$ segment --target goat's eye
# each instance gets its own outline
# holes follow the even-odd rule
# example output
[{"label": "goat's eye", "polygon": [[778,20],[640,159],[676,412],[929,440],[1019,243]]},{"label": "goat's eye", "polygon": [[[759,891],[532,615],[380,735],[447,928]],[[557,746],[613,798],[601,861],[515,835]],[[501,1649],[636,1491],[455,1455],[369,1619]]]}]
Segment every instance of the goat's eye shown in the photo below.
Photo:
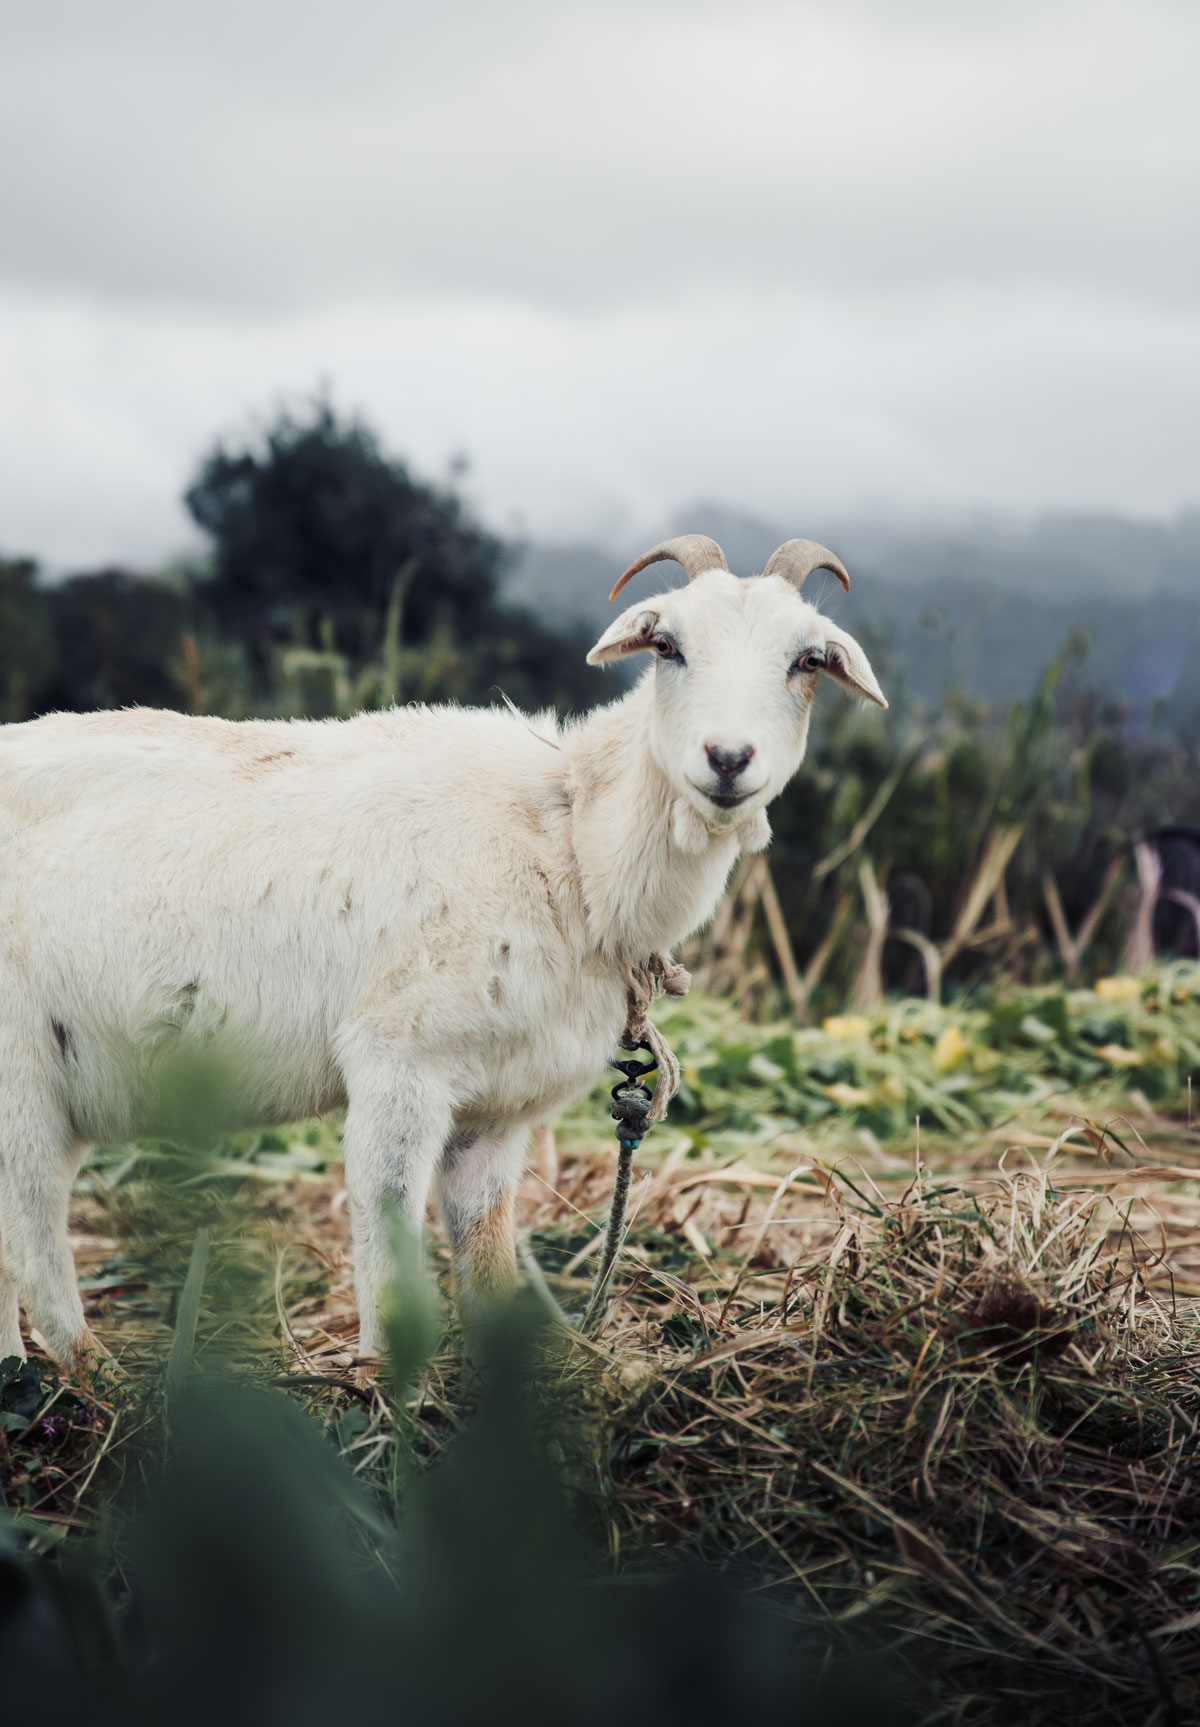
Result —
[{"label": "goat's eye", "polygon": [[818,649],[810,649],[801,653],[793,663],[791,673],[814,673],[820,670],[824,663],[824,657]]},{"label": "goat's eye", "polygon": [[665,660],[682,660],[682,655],[677,645],[669,637],[661,636],[654,639],[653,646],[659,657]]}]

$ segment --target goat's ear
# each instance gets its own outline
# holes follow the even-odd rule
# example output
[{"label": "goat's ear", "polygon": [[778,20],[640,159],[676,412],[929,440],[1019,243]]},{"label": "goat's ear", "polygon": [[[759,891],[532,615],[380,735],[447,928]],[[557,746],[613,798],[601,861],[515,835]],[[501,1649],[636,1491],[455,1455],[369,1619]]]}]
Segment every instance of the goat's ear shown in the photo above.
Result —
[{"label": "goat's ear", "polygon": [[831,625],[826,625],[825,671],[855,693],[886,709],[889,705],[881,690],[865,653],[853,637]]},{"label": "goat's ear", "polygon": [[606,663],[652,648],[659,621],[659,611],[643,602],[628,609],[619,616],[602,635],[587,656],[587,663],[593,665]]}]

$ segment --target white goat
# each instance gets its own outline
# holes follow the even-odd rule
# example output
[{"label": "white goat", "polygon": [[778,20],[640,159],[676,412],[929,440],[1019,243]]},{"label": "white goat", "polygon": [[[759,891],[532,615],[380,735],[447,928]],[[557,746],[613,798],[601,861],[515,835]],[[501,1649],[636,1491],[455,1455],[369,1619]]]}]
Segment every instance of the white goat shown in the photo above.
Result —
[{"label": "white goat", "polygon": [[616,584],[660,558],[682,563],[690,584],[631,606],[604,633],[587,658],[594,665],[649,651],[658,661],[625,696],[566,726],[495,710],[400,708],[339,722],[236,722],[147,710],[48,716],[0,729],[0,1358],[22,1352],[17,1301],[56,1359],[86,1376],[100,1346],[85,1326],[67,1235],[68,1193],[87,1145],[154,1132],[163,1069],[187,1050],[216,1052],[232,1073],[238,1121],[271,1124],[346,1105],[345,1152],[363,1354],[381,1351],[380,1301],[389,1279],[388,1208],[420,1230],[433,1184],[454,1250],[466,1318],[515,1281],[513,1206],[530,1124],[548,1120],[596,1077],[626,1023],[626,969],[667,951],[710,917],[738,854],[770,839],[765,809],[802,761],[817,674],[824,670],[859,694],[886,706],[863,650],[797,594],[815,567],[849,580],[836,557],[808,541],[788,541],[758,579],[734,578],[714,541],[687,535],[649,551]]}]

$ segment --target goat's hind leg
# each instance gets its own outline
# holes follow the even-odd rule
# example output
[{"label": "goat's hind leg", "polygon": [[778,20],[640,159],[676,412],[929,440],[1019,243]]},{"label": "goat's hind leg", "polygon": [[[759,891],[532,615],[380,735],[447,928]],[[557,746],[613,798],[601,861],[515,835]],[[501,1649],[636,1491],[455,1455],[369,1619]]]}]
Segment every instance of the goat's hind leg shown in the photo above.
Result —
[{"label": "goat's hind leg", "polygon": [[456,1262],[459,1312],[469,1356],[477,1354],[480,1328],[494,1310],[513,1295],[518,1281],[515,1242],[515,1193],[525,1164],[527,1135],[521,1132],[487,1133],[468,1138],[450,1139],[437,1179],[438,1203]]},{"label": "goat's hind leg", "polygon": [[26,1353],[20,1329],[17,1275],[17,1248],[13,1205],[8,1192],[6,1147],[4,1141],[4,1123],[13,1121],[17,1106],[16,1099],[8,1095],[8,1086],[0,1086],[0,1361],[13,1357],[23,1358]]},{"label": "goat's hind leg", "polygon": [[16,1281],[11,1268],[11,1256],[5,1256],[5,1218],[6,1208],[3,1172],[0,1168],[0,1361],[26,1355],[19,1324],[19,1307]]},{"label": "goat's hind leg", "polygon": [[35,1081],[21,1089],[6,1086],[0,1094],[0,1205],[3,1265],[0,1282],[0,1354],[9,1353],[8,1342],[21,1349],[15,1308],[19,1296],[31,1328],[36,1328],[55,1361],[75,1375],[87,1377],[106,1352],[86,1327],[68,1235],[68,1214],[71,1186],[85,1152],[56,1096],[43,1096]]}]

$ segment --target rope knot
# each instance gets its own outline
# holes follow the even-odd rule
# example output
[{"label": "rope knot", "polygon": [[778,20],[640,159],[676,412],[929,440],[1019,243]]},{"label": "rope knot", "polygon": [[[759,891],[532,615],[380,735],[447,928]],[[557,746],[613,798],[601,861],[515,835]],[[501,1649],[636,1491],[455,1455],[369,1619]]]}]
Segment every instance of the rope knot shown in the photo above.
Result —
[{"label": "rope knot", "polygon": [[622,1046],[631,1050],[644,1043],[651,1051],[658,1069],[647,1122],[650,1126],[665,1119],[668,1104],[679,1088],[680,1070],[678,1061],[665,1038],[649,1019],[649,1010],[657,994],[664,993],[679,996],[686,995],[692,978],[685,968],[672,961],[668,956],[655,953],[641,966],[626,965],[628,1018],[621,1040]]}]

